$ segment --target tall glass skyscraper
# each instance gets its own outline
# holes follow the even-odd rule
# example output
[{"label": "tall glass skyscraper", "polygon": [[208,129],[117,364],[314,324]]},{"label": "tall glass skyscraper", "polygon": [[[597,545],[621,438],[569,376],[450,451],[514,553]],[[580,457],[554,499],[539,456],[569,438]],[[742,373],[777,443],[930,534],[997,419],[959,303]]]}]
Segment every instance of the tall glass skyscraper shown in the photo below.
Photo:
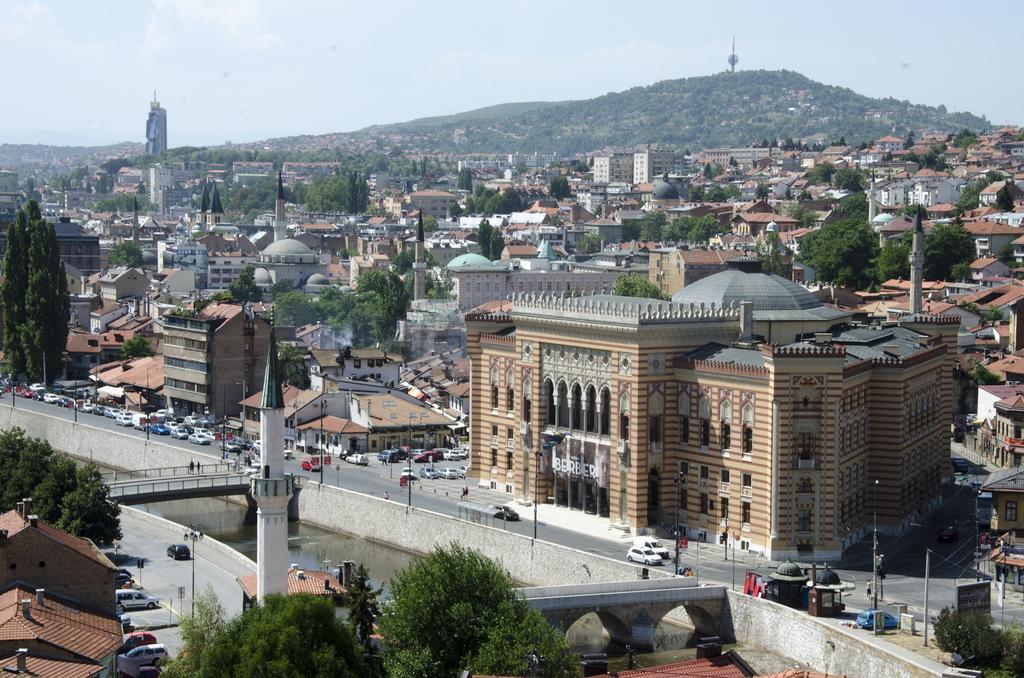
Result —
[{"label": "tall glass skyscraper", "polygon": [[154,98],[152,102],[146,125],[146,151],[147,155],[157,155],[167,151],[167,113],[165,109],[161,107],[159,103],[156,99],[156,94],[154,90]]}]

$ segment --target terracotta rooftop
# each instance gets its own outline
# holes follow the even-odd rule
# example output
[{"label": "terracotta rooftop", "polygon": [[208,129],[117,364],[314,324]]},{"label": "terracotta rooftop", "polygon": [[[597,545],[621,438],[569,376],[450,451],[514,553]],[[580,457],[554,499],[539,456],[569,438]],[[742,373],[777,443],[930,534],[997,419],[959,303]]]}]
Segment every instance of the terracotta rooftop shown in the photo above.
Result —
[{"label": "terracotta rooftop", "polygon": [[28,521],[19,516],[16,510],[10,510],[0,515],[0,530],[7,530],[8,540],[13,538],[20,532],[25,529],[34,529],[50,539],[55,543],[70,549],[112,570],[116,569],[112,562],[88,539],[76,537],[51,526],[41,521],[33,528]]},{"label": "terracotta rooftop", "polygon": [[298,427],[299,431],[310,430],[321,430],[321,419],[323,423],[322,430],[329,433],[350,434],[367,433],[367,428],[355,423],[348,419],[329,415],[322,418],[319,417],[303,424]]},{"label": "terracotta rooftop", "polygon": [[[98,613],[74,606],[58,597],[46,593],[43,604],[38,603],[35,590],[24,586],[17,586],[0,593],[0,641],[11,642],[39,643],[54,648],[51,652],[55,654],[65,652],[85,659],[100,660],[116,651],[122,644],[122,631],[119,619],[115,615]],[[27,616],[22,609],[22,600],[30,600]]]},{"label": "terracotta rooftop", "polygon": [[[307,570],[291,567],[288,571],[288,595],[292,595],[304,593],[320,596],[332,596],[336,594],[343,594],[346,590],[334,575],[328,572],[313,570]],[[250,597],[256,597],[256,573],[238,577],[238,582]]]},{"label": "terracotta rooftop", "polygon": [[[26,659],[26,668],[31,676],[59,676],[63,678],[85,678],[95,676],[103,672],[103,667],[96,662],[67,660],[38,657],[30,653]],[[17,653],[14,654],[0,655],[0,667],[9,667],[16,671]]]}]

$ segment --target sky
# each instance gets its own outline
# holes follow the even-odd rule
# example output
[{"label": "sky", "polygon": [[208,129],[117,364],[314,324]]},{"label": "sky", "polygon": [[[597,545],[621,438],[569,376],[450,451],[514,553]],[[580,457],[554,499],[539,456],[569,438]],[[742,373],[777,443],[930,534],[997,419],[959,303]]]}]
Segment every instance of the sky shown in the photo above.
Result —
[{"label": "sky", "polygon": [[993,123],[1024,124],[1024,100],[1012,85],[1018,47],[1004,28],[1024,20],[1024,3],[1000,3],[998,13],[979,14],[962,4],[941,0],[906,2],[752,2],[736,0],[730,3],[519,0],[509,2],[398,0],[363,2],[343,0],[0,0],[0,40],[6,56],[4,105],[0,106],[0,143],[100,144],[144,140],[145,119],[154,93],[168,112],[169,145],[210,145],[292,135],[350,131],[370,125],[445,114],[514,101],[581,99],[673,78],[706,75],[724,70],[734,33],[740,69],[790,69],[824,83],[848,87],[868,96],[887,96],[986,115]]}]

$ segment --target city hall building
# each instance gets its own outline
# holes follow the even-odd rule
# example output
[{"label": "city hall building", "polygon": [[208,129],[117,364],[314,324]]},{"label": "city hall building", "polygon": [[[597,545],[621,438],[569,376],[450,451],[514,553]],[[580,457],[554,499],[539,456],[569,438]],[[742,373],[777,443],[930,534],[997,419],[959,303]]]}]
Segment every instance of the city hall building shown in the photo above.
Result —
[{"label": "city hall building", "polygon": [[602,295],[575,297],[520,295],[497,309],[467,313],[468,348],[472,364],[471,472],[480,485],[501,490],[522,501],[542,501],[603,516],[621,530],[673,526],[675,511],[690,537],[726,542],[778,559],[788,557],[831,559],[870,530],[875,507],[880,530],[899,532],[936,504],[947,467],[957,318],[916,314],[896,323],[862,326],[841,310],[824,305],[807,290],[783,278],[761,272],[757,261],[737,260],[728,269],[684,288],[669,301]]}]

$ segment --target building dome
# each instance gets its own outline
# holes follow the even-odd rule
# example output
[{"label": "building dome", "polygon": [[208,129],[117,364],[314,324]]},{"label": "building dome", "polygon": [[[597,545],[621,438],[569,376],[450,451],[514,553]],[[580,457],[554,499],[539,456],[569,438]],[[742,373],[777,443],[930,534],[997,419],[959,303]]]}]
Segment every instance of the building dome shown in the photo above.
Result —
[{"label": "building dome", "polygon": [[839,586],[841,583],[840,576],[827,565],[826,565],[824,569],[817,572],[816,577],[816,586]]},{"label": "building dome", "polygon": [[493,267],[492,262],[485,257],[481,255],[473,253],[466,253],[452,259],[446,267],[450,270],[465,268]]},{"label": "building dome", "polygon": [[155,267],[158,263],[158,257],[155,251],[149,250],[144,250],[142,253],[143,265],[147,267]]},{"label": "building dome", "polygon": [[872,221],[872,225],[882,225],[887,224],[895,219],[896,217],[895,215],[888,213],[883,213],[876,215]]},{"label": "building dome", "polygon": [[684,287],[672,297],[672,302],[709,306],[713,303],[716,308],[727,307],[731,304],[738,306],[742,301],[752,301],[754,311],[804,310],[819,308],[824,305],[811,292],[799,285],[778,275],[761,272],[749,272],[733,267]]},{"label": "building dome", "polygon": [[777,568],[772,572],[768,574],[768,577],[775,580],[798,582],[806,581],[807,578],[800,566],[792,561],[787,559],[785,562],[779,564]]},{"label": "building dome", "polygon": [[770,232],[777,233],[779,230],[778,224],[774,220],[769,222],[766,226],[766,232]]},{"label": "building dome", "polygon": [[346,294],[354,294],[354,290],[351,286],[347,285],[342,285],[338,288],[340,292]]},{"label": "building dome", "polygon": [[276,241],[267,246],[262,252],[263,255],[279,256],[316,256],[310,248],[300,241],[291,238]]},{"label": "building dome", "polygon": [[315,273],[310,276],[306,282],[306,286],[329,286],[330,282],[327,277],[319,273]]},{"label": "building dome", "polygon": [[254,272],[254,277],[256,285],[261,286],[269,286],[273,285],[273,279],[267,269],[260,267],[262,268],[256,268]]},{"label": "building dome", "polygon": [[662,179],[655,183],[652,190],[652,197],[656,200],[678,200],[680,196],[677,188],[672,184]]}]

